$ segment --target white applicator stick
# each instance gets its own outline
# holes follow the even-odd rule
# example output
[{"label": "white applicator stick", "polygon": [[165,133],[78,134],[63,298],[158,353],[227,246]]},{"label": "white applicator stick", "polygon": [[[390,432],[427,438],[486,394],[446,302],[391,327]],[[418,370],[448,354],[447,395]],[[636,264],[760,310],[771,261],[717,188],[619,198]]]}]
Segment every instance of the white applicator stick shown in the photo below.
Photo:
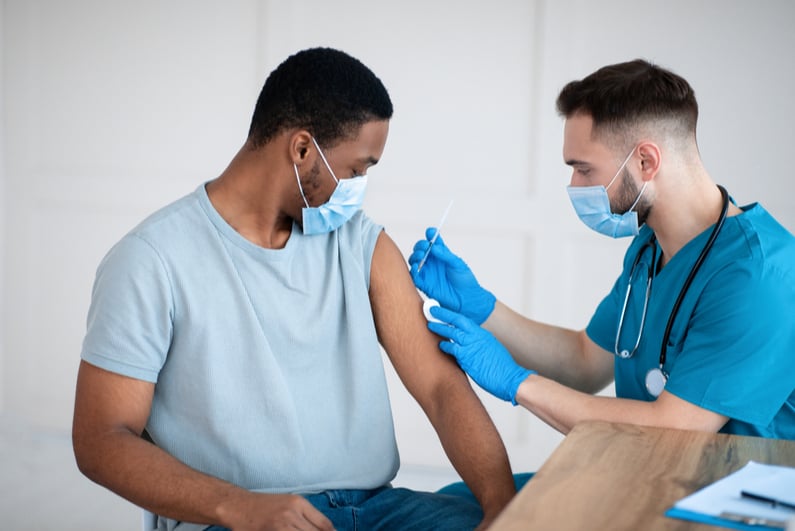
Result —
[{"label": "white applicator stick", "polygon": [[[453,199],[451,199],[442,216],[436,228],[436,232],[430,241],[429,246],[420,262],[418,266],[417,273],[421,270],[429,255],[432,247],[440,234],[441,228],[445,221],[453,203]],[[439,306],[439,303],[434,299],[429,298],[424,301],[423,308],[424,317],[429,321],[438,322],[442,322],[434,317],[429,313],[432,306]]]},{"label": "white applicator stick", "polygon": [[417,272],[419,272],[423,266],[427,259],[433,246],[439,235],[442,227],[451,208],[454,201],[452,198],[444,212],[436,228],[436,232],[432,238],[431,238],[429,246],[420,262],[418,266]]}]

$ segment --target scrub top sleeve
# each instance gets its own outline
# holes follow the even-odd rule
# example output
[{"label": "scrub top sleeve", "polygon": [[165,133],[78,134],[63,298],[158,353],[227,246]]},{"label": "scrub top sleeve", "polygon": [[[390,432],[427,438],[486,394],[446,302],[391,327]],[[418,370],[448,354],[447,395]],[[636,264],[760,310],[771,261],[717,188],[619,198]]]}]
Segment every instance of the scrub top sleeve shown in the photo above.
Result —
[{"label": "scrub top sleeve", "polygon": [[87,322],[87,329],[81,356],[83,360],[108,371],[155,383],[165,360],[171,340],[174,308],[171,283],[160,257],[153,247],[136,235],[128,235],[113,247],[103,260],[97,270]]},{"label": "scrub top sleeve", "polygon": [[614,352],[615,346],[615,340],[619,317],[623,301],[622,294],[625,289],[619,286],[626,286],[626,281],[623,274],[616,281],[611,291],[599,304],[586,329],[586,333],[589,338],[600,347],[609,352]]},{"label": "scrub top sleeve", "polygon": [[623,304],[629,279],[633,265],[640,252],[642,252],[653,236],[652,230],[645,225],[628,247],[623,259],[623,268],[621,274],[617,279],[608,295],[599,304],[586,329],[587,336],[599,346],[611,353],[615,351],[615,342],[619,319]]},{"label": "scrub top sleeve", "polygon": [[760,425],[768,425],[793,391],[795,384],[791,376],[795,373],[795,355],[788,350],[794,341],[795,289],[773,268],[760,269],[752,260],[735,262],[720,270],[708,281],[690,318],[687,331],[681,344],[668,346],[678,354],[665,390],[687,401],[737,420]]}]

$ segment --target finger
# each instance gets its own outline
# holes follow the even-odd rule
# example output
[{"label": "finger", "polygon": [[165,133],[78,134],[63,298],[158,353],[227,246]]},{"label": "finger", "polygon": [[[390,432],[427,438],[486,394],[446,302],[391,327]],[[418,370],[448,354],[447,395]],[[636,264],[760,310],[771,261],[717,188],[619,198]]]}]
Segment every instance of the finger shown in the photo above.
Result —
[{"label": "finger", "polygon": [[409,257],[408,262],[411,264],[418,264],[422,262],[427,257],[425,256],[430,256],[427,251],[428,249],[428,242],[425,242],[425,246],[417,245],[417,247],[412,253]]},{"label": "finger", "polygon": [[[419,266],[419,261],[409,262],[409,272],[412,279],[416,287],[422,290],[428,287],[428,282],[432,280],[432,276],[430,280],[427,274],[420,271]],[[422,267],[425,269],[425,266]]]},{"label": "finger", "polygon": [[409,259],[410,263],[415,261],[418,262],[425,258],[430,246],[430,251],[429,255],[449,265],[457,265],[462,260],[449,250],[440,234],[431,247],[431,241],[437,229],[434,227],[428,227],[426,230],[426,240],[420,240],[415,243],[412,254]]},{"label": "finger", "polygon": [[[434,333],[449,340],[452,340],[455,333],[455,328],[445,323],[441,323],[432,321],[428,321],[428,328]],[[433,308],[431,308],[431,314],[433,314]]]},{"label": "finger", "polygon": [[414,254],[419,253],[417,252],[423,253],[427,250],[430,245],[430,241],[423,239],[421,239],[416,242],[413,248],[413,252]]},{"label": "finger", "polygon": [[415,252],[409,256],[408,263],[412,265],[419,265],[424,257],[425,253],[421,251],[416,251],[418,252]]},{"label": "finger", "polygon": [[429,309],[432,316],[452,326],[460,329],[465,332],[469,332],[478,327],[473,321],[461,314],[441,306],[436,306]]},{"label": "finger", "polygon": [[431,249],[430,255],[446,264],[454,266],[460,266],[463,261],[448,248],[442,238],[441,235],[436,241]]},{"label": "finger", "polygon": [[443,352],[457,358],[455,352],[457,348],[458,348],[456,344],[450,341],[443,341],[439,343],[439,349]]},{"label": "finger", "polygon": [[324,531],[333,531],[334,527],[331,521],[323,514],[313,506],[310,504],[302,513],[303,516],[312,527],[312,529],[316,529]]}]

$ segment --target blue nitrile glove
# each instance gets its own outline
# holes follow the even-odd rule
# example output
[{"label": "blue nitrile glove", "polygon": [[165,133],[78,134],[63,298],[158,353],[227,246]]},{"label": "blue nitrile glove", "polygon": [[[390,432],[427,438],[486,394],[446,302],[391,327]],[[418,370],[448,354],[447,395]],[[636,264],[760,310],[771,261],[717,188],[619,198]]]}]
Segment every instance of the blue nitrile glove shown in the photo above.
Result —
[{"label": "blue nitrile glove", "polygon": [[496,299],[492,293],[481,287],[471,270],[464,261],[448,249],[441,236],[436,240],[421,270],[418,273],[418,267],[436,231],[432,226],[426,229],[426,239],[417,242],[408,261],[411,267],[410,273],[415,285],[428,296],[436,300],[444,307],[460,312],[481,325],[493,311]]},{"label": "blue nitrile glove", "polygon": [[465,316],[442,307],[432,307],[429,312],[443,323],[429,322],[427,327],[433,332],[448,339],[439,343],[443,352],[453,355],[462,369],[482,388],[493,395],[517,405],[515,398],[519,386],[529,375],[537,373],[518,365],[504,346],[489,332],[476,324]]}]

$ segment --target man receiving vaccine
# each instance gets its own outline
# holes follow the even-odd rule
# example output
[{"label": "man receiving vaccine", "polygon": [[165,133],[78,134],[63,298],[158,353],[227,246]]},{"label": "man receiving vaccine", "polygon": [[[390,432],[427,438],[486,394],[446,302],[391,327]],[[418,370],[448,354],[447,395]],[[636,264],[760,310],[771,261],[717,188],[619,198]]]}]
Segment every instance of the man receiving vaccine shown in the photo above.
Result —
[{"label": "man receiving vaccine", "polygon": [[[270,74],[259,96],[245,143],[221,175],[143,221],[110,250],[97,271],[78,379],[73,428],[74,449],[80,469],[92,479],[156,515],[156,528],[180,531],[289,529],[452,530],[486,528],[515,492],[506,451],[488,415],[455,361],[437,350],[435,337],[425,328],[420,299],[406,269],[402,254],[380,226],[360,210],[370,169],[382,158],[393,106],[381,81],[359,61],[338,50],[315,48],[291,56]],[[478,504],[458,497],[391,487],[399,462],[381,351],[382,345],[404,384],[425,411],[453,465],[474,492]]]}]

